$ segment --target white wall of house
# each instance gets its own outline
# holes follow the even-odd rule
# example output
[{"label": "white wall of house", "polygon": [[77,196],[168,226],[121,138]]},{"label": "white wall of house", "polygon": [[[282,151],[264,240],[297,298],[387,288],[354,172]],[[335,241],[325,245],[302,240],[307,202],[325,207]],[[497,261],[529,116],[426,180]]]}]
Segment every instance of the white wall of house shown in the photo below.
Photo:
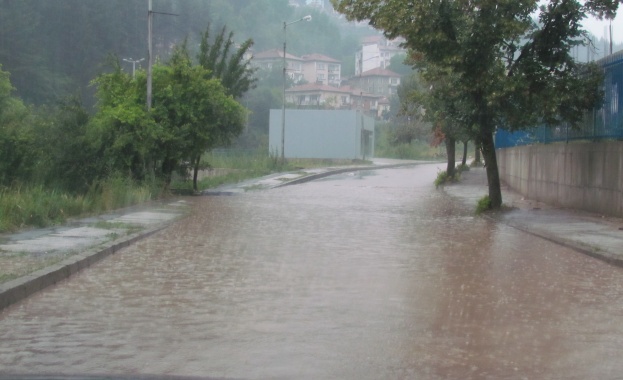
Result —
[{"label": "white wall of house", "polygon": [[[286,113],[285,134],[285,158],[320,158],[343,159],[359,159],[372,157],[374,153],[374,119],[364,115],[360,112],[347,110],[305,110],[287,109]],[[279,156],[281,152],[282,110],[278,109],[270,109],[269,152]]]}]

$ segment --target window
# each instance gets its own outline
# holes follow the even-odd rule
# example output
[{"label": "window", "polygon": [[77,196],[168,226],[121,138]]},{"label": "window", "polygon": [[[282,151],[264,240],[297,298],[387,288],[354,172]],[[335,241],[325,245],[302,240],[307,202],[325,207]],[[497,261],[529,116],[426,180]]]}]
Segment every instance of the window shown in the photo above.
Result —
[{"label": "window", "polygon": [[317,63],[317,70],[325,70],[326,67],[324,63]]}]

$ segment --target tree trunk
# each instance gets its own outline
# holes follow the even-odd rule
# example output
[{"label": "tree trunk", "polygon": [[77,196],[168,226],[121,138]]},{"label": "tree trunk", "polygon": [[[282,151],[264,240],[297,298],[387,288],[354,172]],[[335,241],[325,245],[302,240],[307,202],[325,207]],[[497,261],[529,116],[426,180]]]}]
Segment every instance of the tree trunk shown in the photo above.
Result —
[{"label": "tree trunk", "polygon": [[462,166],[466,166],[467,153],[468,149],[468,141],[464,141],[463,144],[464,144],[463,149]]},{"label": "tree trunk", "polygon": [[454,177],[456,158],[455,152],[456,140],[448,136],[446,136],[445,141],[446,148],[447,154],[447,168],[446,172],[449,178]]},{"label": "tree trunk", "polygon": [[481,149],[478,143],[475,146],[475,154],[474,163],[476,166],[480,166],[481,164]]},{"label": "tree trunk", "polygon": [[163,186],[165,193],[168,192],[172,179],[172,174],[175,167],[175,161],[171,159],[167,158],[165,158],[162,163],[161,167],[163,182],[164,182]]},{"label": "tree trunk", "polygon": [[493,133],[484,132],[481,136],[482,136],[481,144],[483,157],[485,161],[486,170],[488,183],[489,197],[492,209],[499,209],[502,204],[502,198],[500,181],[496,155],[493,136]]},{"label": "tree trunk", "polygon": [[201,155],[198,155],[197,157],[193,159],[193,190],[195,193],[198,192],[198,188],[197,183],[199,167],[200,163]]}]

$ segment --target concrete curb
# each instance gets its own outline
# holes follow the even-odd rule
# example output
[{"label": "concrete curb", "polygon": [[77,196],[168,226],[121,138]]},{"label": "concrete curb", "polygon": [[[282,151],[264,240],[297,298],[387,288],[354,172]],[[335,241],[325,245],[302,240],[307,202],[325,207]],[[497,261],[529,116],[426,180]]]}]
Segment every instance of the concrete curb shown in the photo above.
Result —
[{"label": "concrete curb", "polygon": [[510,223],[501,219],[496,215],[490,215],[483,214],[484,217],[494,222],[503,224],[528,234],[548,241],[553,243],[576,251],[589,256],[619,267],[623,267],[623,258],[617,255],[617,256],[605,251],[599,251],[587,245],[583,245],[580,243],[568,240],[549,234],[543,232],[539,232],[527,226],[515,223]]},{"label": "concrete curb", "polygon": [[366,170],[373,170],[382,169],[403,167],[429,163],[430,162],[415,162],[413,163],[392,164],[384,165],[364,166],[358,167],[354,167],[342,168],[319,173],[301,177],[272,187],[273,188],[277,188],[309,182],[318,179],[326,177],[343,173],[354,172]]},{"label": "concrete curb", "polygon": [[72,256],[54,265],[7,282],[0,285],[0,310],[20,301],[37,292],[47,287],[67,278],[81,270],[115,253],[121,249],[152,235],[167,227],[170,223],[165,223],[158,226],[129,235],[122,239],[106,243],[98,247],[89,249],[81,253]]}]

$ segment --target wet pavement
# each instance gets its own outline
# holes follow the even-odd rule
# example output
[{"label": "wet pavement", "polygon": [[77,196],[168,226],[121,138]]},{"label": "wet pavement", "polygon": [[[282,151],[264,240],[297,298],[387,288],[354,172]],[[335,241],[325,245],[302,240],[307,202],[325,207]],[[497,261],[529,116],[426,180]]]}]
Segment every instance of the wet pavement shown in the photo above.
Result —
[{"label": "wet pavement", "polygon": [[186,198],[193,213],[157,233],[126,248],[87,269],[0,312],[0,373],[159,374],[254,379],[620,379],[623,372],[620,350],[623,345],[623,269],[500,221],[516,213],[565,211],[531,206],[527,200],[506,198],[527,208],[488,218],[473,215],[474,200],[484,195],[477,170],[465,175],[465,184],[436,191],[432,183],[441,165],[426,165],[345,173],[296,186],[279,187],[268,191],[249,191],[241,195]]}]

